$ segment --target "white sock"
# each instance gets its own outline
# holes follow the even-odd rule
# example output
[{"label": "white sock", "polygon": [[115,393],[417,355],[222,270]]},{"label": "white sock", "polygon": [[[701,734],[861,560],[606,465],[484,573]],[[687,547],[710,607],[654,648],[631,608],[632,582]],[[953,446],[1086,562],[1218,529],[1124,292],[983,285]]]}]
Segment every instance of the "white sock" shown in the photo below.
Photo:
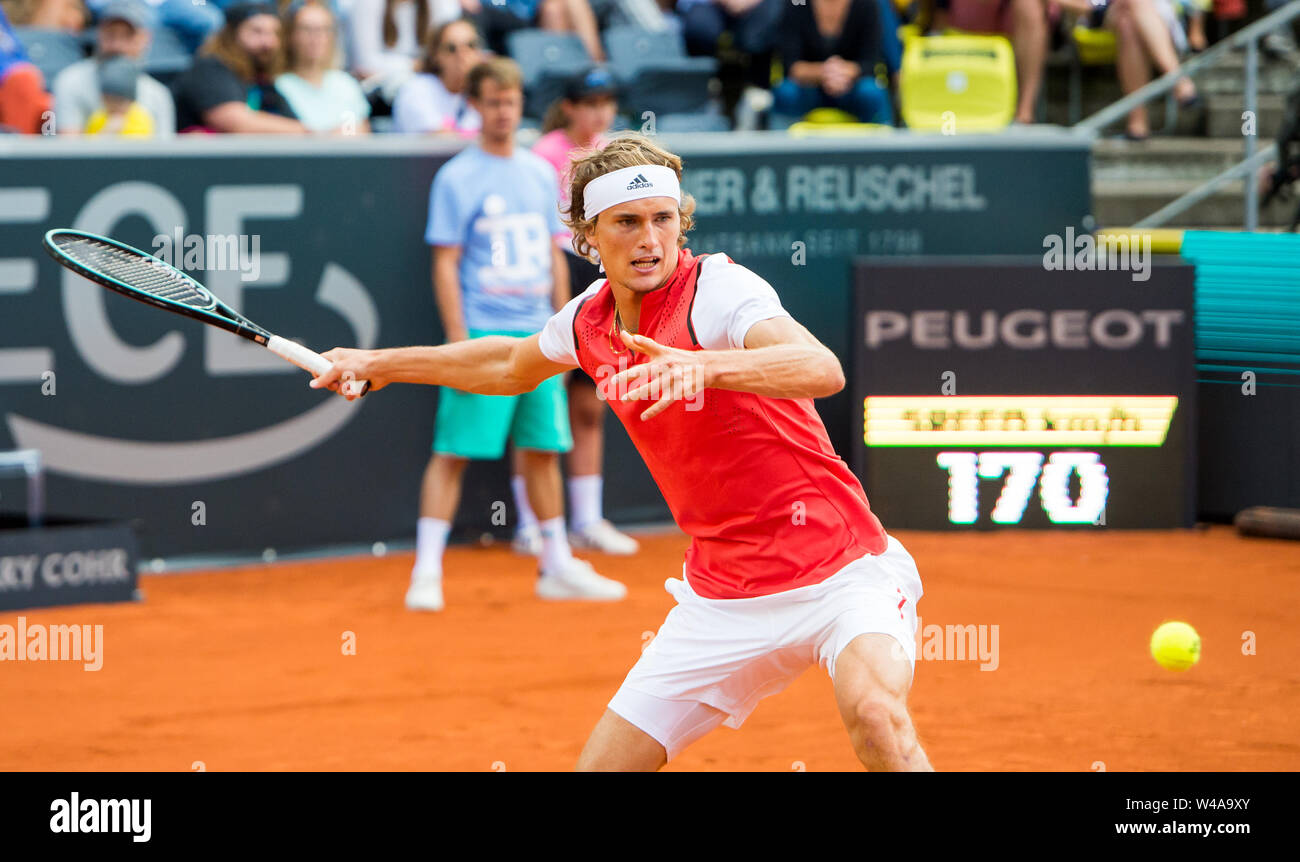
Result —
[{"label": "white sock", "polygon": [[570,501],[571,523],[573,530],[577,532],[603,519],[602,505],[603,487],[603,478],[601,473],[587,476],[575,476],[568,479],[568,488]]},{"label": "white sock", "polygon": [[571,561],[572,556],[566,533],[564,517],[560,516],[538,524],[542,536],[543,546],[541,561],[541,569],[546,572],[554,572],[562,570]]},{"label": "white sock", "polygon": [[527,493],[525,480],[522,475],[514,475],[511,481],[511,485],[518,516],[517,532],[536,528],[538,524],[537,518],[530,505]]},{"label": "white sock", "polygon": [[451,525],[449,521],[421,516],[417,523],[417,537],[416,558],[413,573],[419,573],[421,578],[442,578],[442,559]]}]

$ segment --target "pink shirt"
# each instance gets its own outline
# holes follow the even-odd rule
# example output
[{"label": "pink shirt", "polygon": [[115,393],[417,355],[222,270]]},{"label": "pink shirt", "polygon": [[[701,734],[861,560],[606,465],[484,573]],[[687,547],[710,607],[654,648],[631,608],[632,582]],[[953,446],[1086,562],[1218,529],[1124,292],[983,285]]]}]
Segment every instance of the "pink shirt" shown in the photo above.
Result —
[{"label": "pink shirt", "polygon": [[[584,148],[575,145],[563,129],[556,129],[542,136],[535,144],[532,151],[550,163],[556,169],[560,190],[560,205],[562,210],[567,210],[570,198],[569,188],[571,156]],[[608,139],[602,135],[598,135],[593,142],[592,148],[599,149],[607,145]],[[567,231],[556,239],[567,249],[571,239],[571,232]]]}]

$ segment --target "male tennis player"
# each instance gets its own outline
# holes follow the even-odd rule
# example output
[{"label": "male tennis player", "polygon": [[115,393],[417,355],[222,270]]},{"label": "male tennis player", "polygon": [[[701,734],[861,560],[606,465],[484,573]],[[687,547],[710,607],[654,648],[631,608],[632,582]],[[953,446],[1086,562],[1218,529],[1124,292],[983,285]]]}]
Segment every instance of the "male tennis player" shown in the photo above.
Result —
[{"label": "male tennis player", "polygon": [[684,245],[695,201],[680,191],[681,159],[636,135],[621,137],[574,164],[568,218],[578,254],[598,254],[607,275],[566,304],[539,333],[525,338],[484,338],[437,347],[368,351],[336,349],[324,355],[335,364],[310,385],[339,391],[340,380],[369,378],[373,389],[395,382],[419,382],[495,394],[521,393],[570,368],[581,367],[598,382],[654,476],[679,526],[693,537],[680,578],[665,582],[677,604],[609,704],[578,759],[581,770],[655,770],[720,723],[737,729],[761,699],[783,689],[814,662],[827,669],[855,751],[869,769],[928,770],[930,766],[905,707],[915,662],[916,604],[923,592],[913,560],[871,513],[862,487],[833,449],[811,399],[839,392],[845,382],[838,359],[783,309],[771,285],[721,254],[696,257]]}]

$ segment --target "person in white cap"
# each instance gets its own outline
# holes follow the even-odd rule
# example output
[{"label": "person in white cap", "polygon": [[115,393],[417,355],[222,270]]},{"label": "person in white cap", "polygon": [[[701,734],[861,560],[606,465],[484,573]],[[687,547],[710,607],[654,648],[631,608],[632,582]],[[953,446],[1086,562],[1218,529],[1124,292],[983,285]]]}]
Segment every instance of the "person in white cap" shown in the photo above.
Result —
[{"label": "person in white cap", "polygon": [[371,351],[336,349],[325,354],[333,366],[310,384],[338,392],[348,379],[369,379],[374,389],[397,381],[450,385],[481,393],[524,392],[549,377],[580,366],[597,381],[656,480],[679,526],[692,537],[680,577],[664,583],[677,602],[594,728],[577,763],[580,770],[655,770],[714,727],[739,727],[761,699],[778,692],[814,663],[829,671],[840,712],[858,757],[871,770],[930,770],[905,704],[914,670],[920,579],[911,556],[872,513],[860,483],[834,450],[812,402],[844,388],[839,359],[785,311],[770,284],[722,254],[695,256],[684,245],[695,202],[680,191],[681,159],[640,136],[627,136],[574,163],[568,219],[579,255],[598,255],[607,273],[553,316],[540,333],[524,338],[480,339],[451,345]]},{"label": "person in white cap", "polygon": [[[101,11],[96,32],[96,56],[67,66],[55,78],[52,85],[55,116],[55,132],[61,134],[79,134],[84,132],[87,121],[93,114],[104,109],[98,78],[100,65],[109,58],[122,57],[138,62],[142,61],[150,43],[156,17],[153,9],[140,0],[111,0]],[[138,76],[135,100],[152,118],[154,135],[169,137],[175,134],[175,110],[171,93],[163,84],[146,74]]]}]

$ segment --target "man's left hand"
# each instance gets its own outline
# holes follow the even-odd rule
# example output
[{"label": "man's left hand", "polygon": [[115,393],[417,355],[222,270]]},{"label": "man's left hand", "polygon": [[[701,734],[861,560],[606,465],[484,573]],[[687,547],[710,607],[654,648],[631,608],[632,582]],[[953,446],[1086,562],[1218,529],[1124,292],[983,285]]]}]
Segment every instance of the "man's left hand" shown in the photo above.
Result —
[{"label": "man's left hand", "polygon": [[626,401],[652,399],[657,401],[640,415],[642,422],[656,416],[676,401],[696,398],[708,385],[707,365],[700,351],[688,351],[662,345],[645,336],[620,330],[619,335],[627,347],[648,357],[650,361],[632,366],[610,377],[604,385],[605,398]]}]

